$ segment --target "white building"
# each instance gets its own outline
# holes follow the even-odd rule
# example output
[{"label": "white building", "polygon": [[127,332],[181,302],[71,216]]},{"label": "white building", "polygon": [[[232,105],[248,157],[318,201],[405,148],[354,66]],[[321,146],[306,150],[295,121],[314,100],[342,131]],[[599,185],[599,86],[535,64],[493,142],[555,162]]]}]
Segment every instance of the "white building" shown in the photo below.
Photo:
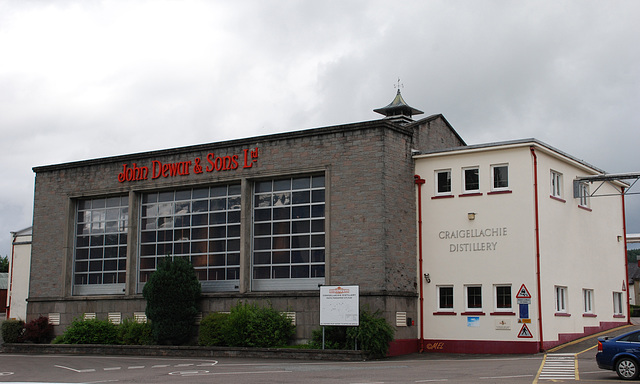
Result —
[{"label": "white building", "polygon": [[26,320],[27,308],[27,301],[29,289],[31,258],[32,226],[16,232],[11,232],[12,240],[12,250],[9,262],[9,288],[7,298],[7,303],[6,318],[10,318]]},{"label": "white building", "polygon": [[[600,170],[534,139],[463,147],[415,155],[416,177],[419,187],[419,232],[421,236],[418,271],[421,283],[421,319],[419,341],[425,351],[481,353],[529,353],[547,349],[572,339],[628,323],[628,314],[622,189],[627,185],[621,182],[587,183],[574,181],[580,177],[603,174]],[[590,197],[597,188],[602,197]]]}]

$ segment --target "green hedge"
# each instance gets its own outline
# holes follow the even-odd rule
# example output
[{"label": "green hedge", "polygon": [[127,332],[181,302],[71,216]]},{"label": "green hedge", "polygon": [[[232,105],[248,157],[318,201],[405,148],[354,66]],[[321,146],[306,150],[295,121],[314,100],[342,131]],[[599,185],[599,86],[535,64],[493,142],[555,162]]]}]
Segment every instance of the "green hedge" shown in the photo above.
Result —
[{"label": "green hedge", "polygon": [[147,345],[152,344],[151,326],[148,322],[138,323],[131,319],[125,319],[122,323],[117,325],[107,320],[91,319],[74,319],[70,326],[66,329],[63,335],[57,337],[53,342],[59,344],[101,344],[116,345],[120,344],[133,345]]},{"label": "green hedge", "polygon": [[2,322],[1,328],[2,338],[5,343],[16,343],[21,341],[21,337],[24,331],[25,322],[21,320],[12,319]]}]

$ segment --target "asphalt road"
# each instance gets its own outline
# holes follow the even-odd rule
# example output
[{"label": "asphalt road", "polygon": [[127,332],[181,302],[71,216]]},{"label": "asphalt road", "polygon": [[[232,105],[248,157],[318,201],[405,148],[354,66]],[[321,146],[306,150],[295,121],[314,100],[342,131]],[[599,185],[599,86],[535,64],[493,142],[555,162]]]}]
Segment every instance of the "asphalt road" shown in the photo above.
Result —
[{"label": "asphalt road", "polygon": [[[336,383],[357,384],[408,383],[534,383],[574,382],[591,383],[622,383],[614,372],[598,369],[595,360],[597,334],[550,351],[546,354],[526,355],[482,355],[416,354],[373,361],[353,362],[340,362],[231,358],[205,359],[161,357],[40,355],[20,355],[0,354],[0,383],[223,383],[227,384],[244,383]],[[635,325],[605,332],[611,336],[626,332],[640,327]]]}]

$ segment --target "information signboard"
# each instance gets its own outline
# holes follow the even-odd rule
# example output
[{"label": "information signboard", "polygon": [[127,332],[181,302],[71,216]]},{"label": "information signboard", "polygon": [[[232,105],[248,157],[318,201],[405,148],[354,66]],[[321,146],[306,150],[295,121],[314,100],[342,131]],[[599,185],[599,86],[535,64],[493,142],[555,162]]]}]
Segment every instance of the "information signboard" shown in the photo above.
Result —
[{"label": "information signboard", "polygon": [[320,286],[320,326],[359,326],[359,286]]}]

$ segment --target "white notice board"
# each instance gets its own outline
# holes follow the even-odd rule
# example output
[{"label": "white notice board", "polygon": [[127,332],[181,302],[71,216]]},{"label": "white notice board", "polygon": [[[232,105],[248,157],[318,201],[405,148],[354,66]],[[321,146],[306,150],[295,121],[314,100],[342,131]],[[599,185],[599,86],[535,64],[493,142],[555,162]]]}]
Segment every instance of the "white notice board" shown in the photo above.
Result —
[{"label": "white notice board", "polygon": [[359,326],[359,286],[320,286],[320,325],[347,326]]}]

